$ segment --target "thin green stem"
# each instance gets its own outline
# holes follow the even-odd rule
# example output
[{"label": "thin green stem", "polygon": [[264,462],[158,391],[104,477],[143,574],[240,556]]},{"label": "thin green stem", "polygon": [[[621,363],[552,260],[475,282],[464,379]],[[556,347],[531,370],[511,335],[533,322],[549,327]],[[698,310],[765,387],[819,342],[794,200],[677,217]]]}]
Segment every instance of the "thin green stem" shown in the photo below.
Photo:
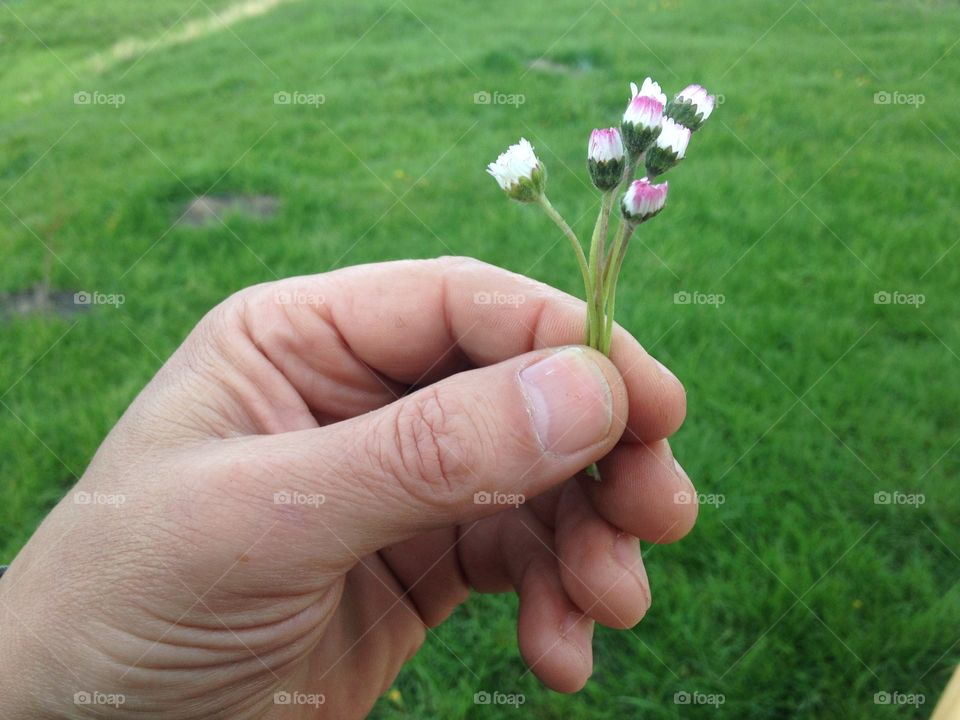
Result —
[{"label": "thin green stem", "polygon": [[597,349],[601,347],[604,322],[603,309],[604,305],[603,300],[604,295],[603,282],[605,267],[604,259],[606,254],[606,241],[609,223],[609,217],[615,195],[615,191],[609,191],[602,194],[601,206],[591,240],[589,264],[589,271],[593,282],[592,292],[588,292],[588,312],[592,318],[591,327],[591,332],[588,338],[588,345]]},{"label": "thin green stem", "polygon": [[646,154],[645,152],[633,160],[628,158],[624,172],[620,182],[614,192],[618,197],[623,194],[634,178],[636,168],[639,164],[642,168]]},{"label": "thin green stem", "polygon": [[616,189],[603,194],[600,214],[594,232],[598,239],[599,248],[598,259],[603,256],[609,225],[609,219],[616,193]]},{"label": "thin green stem", "polygon": [[[599,281],[601,289],[601,316],[603,323],[600,348],[604,353],[609,354],[612,336],[616,298],[616,287],[628,243],[636,225],[621,218],[621,223],[617,231],[614,242],[606,254],[603,265],[604,269]],[[636,168],[645,166],[645,152],[635,158],[628,159],[621,182],[611,194],[618,197],[624,192],[634,178]]]},{"label": "thin green stem", "polygon": [[609,354],[612,341],[612,332],[615,312],[617,284],[629,241],[637,226],[634,222],[622,220],[618,228],[613,247],[611,251],[612,256],[610,264],[607,269],[604,285],[604,305],[606,314],[602,338],[602,350],[605,354]]},{"label": "thin green stem", "polygon": [[[553,206],[544,193],[538,198],[537,202],[554,223],[558,226],[570,242],[573,248],[581,273],[588,300],[593,292],[592,280],[589,266],[581,244],[573,231],[557,210]],[[588,340],[592,332],[592,324],[589,313],[585,336]]]},{"label": "thin green stem", "polygon": [[635,170],[638,164],[642,164],[645,154],[644,153],[635,159],[628,159],[624,174],[616,190],[618,195],[622,192],[625,188],[634,178]]},{"label": "thin green stem", "polygon": [[[646,152],[633,159],[628,158],[623,175],[619,184],[613,192],[615,198],[619,198],[633,179],[636,167],[643,164]],[[610,269],[614,255],[614,247],[612,244],[605,256],[603,282],[605,288],[609,280]]]}]

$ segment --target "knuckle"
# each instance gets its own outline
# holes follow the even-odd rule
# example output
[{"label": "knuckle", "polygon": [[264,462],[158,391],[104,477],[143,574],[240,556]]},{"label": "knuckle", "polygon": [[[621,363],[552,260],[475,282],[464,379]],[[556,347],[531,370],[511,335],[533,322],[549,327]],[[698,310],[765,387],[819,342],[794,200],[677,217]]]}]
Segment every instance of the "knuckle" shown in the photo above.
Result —
[{"label": "knuckle", "polygon": [[450,268],[454,267],[473,268],[488,268],[492,267],[490,264],[469,256],[455,255],[445,255],[435,259],[442,267]]},{"label": "knuckle", "polygon": [[191,370],[209,369],[210,364],[215,364],[225,356],[229,355],[238,335],[246,330],[247,324],[246,320],[250,306],[256,296],[253,288],[247,288],[231,295],[209,310],[199,322],[184,343],[185,359]]},{"label": "knuckle", "polygon": [[454,399],[443,397],[435,388],[427,388],[411,396],[399,405],[393,419],[394,468],[393,473],[405,491],[419,501],[434,505],[446,506],[460,500],[471,492],[470,480],[473,474],[472,466],[476,456],[474,439],[479,435],[471,430],[472,424],[469,413]]},{"label": "knuckle", "polygon": [[429,628],[439,627],[458,607],[466,602],[470,596],[470,589],[462,583],[457,583],[445,590],[439,599],[434,598],[432,604],[424,603],[425,608],[419,612],[425,626]]},{"label": "knuckle", "polygon": [[235,292],[224,299],[210,310],[200,323],[213,331],[221,331],[226,328],[232,328],[238,325],[243,324],[252,304],[256,302],[260,295],[258,286],[251,286]]}]

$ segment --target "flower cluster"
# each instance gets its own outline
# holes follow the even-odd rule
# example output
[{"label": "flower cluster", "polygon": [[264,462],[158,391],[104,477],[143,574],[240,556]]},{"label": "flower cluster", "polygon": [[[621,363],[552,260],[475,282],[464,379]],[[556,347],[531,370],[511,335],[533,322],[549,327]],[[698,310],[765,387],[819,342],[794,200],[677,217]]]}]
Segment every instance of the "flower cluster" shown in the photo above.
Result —
[{"label": "flower cluster", "polygon": [[[601,206],[587,254],[574,232],[546,197],[546,169],[526,139],[510,147],[486,168],[511,199],[540,205],[571,242],[583,277],[587,301],[586,344],[606,353],[610,351],[617,281],[629,241],[637,227],[662,211],[667,199],[668,183],[654,184],[655,179],[677,165],[685,156],[692,134],[700,129],[715,109],[716,99],[700,85],[689,85],[668,101],[659,84],[648,77],[640,87],[631,82],[631,96],[619,127],[592,130],[587,147],[587,167],[593,183],[602,193]],[[613,203],[619,197],[620,222],[612,243],[608,244],[609,224]],[[635,179],[638,167],[643,170],[639,179]]]}]

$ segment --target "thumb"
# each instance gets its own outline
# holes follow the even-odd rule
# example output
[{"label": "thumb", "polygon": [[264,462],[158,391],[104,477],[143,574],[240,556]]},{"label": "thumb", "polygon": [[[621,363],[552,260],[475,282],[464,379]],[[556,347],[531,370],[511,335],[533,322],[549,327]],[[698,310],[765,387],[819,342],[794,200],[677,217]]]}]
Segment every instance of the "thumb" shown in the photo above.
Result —
[{"label": "thumb", "polygon": [[359,557],[428,530],[474,520],[535,495],[568,478],[611,451],[623,432],[628,398],[621,376],[607,358],[590,348],[570,347],[533,352],[487,367],[457,374],[420,390],[374,412],[325,427],[253,439],[265,473],[258,480],[277,492],[300,492],[323,498],[322,502],[297,507],[294,493],[281,511],[297,515],[298,525],[310,533],[309,544],[316,554],[318,537],[326,537],[322,557],[335,564],[351,565]]}]

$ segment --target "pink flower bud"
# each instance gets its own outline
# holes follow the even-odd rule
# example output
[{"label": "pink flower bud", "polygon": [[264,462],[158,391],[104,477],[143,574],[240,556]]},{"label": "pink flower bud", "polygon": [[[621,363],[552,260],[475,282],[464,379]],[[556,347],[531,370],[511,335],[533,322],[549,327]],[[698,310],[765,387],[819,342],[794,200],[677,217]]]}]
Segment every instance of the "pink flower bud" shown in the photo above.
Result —
[{"label": "pink flower bud", "polygon": [[692,134],[690,130],[667,118],[663,121],[661,134],[657,139],[656,144],[659,148],[670,151],[680,159],[684,157]]},{"label": "pink flower bud", "polygon": [[619,185],[625,168],[625,152],[620,132],[617,128],[593,129],[588,145],[588,168],[594,185],[604,191],[609,191]]},{"label": "pink flower bud", "polygon": [[709,94],[707,90],[699,85],[693,84],[686,87],[667,104],[665,111],[665,115],[693,131],[700,129],[712,113],[716,105],[716,100],[714,96]]},{"label": "pink flower bud", "polygon": [[621,130],[623,141],[634,161],[638,158],[650,147],[661,131],[661,123],[666,97],[662,92],[659,84],[647,77],[639,90],[634,82],[630,84],[632,96],[621,122]]},{"label": "pink flower bud", "polygon": [[657,100],[645,95],[636,95],[631,100],[621,122],[625,124],[630,124],[639,129],[649,130],[660,127],[664,106]]},{"label": "pink flower bud", "polygon": [[637,223],[641,223],[651,218],[660,212],[664,207],[668,192],[668,183],[653,184],[645,177],[631,182],[621,202],[621,208],[623,215],[627,220]]},{"label": "pink flower bud", "polygon": [[591,134],[588,145],[588,159],[597,162],[622,161],[625,153],[619,130],[615,128],[607,128],[603,129],[594,129]]},{"label": "pink flower bud", "polygon": [[664,117],[660,134],[646,156],[646,167],[649,177],[655,177],[665,172],[677,164],[683,159],[691,137],[691,131],[668,117]]}]

